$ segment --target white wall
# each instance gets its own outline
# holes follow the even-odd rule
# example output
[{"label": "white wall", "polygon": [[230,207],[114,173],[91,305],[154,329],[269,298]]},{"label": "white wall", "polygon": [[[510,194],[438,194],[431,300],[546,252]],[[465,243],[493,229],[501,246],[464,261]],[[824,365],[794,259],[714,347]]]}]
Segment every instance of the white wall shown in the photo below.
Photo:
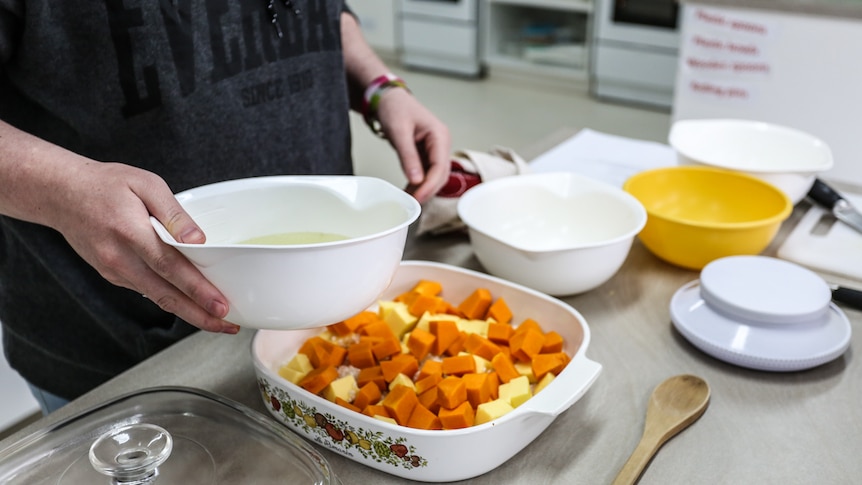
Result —
[{"label": "white wall", "polygon": [[[675,92],[673,119],[732,117],[782,124],[813,134],[829,144],[836,163],[823,177],[862,186],[862,65],[859,61],[859,48],[862,44],[862,20],[745,9],[718,8],[705,4],[686,3],[684,7],[681,54]],[[694,34],[701,37],[696,43]]]}]

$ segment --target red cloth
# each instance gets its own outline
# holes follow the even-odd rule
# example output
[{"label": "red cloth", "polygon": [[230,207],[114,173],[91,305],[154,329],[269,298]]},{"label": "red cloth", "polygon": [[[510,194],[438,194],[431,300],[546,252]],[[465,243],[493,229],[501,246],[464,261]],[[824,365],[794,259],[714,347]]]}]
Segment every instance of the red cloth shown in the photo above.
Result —
[{"label": "red cloth", "polygon": [[475,173],[466,171],[464,167],[458,162],[453,160],[451,163],[451,170],[449,178],[447,182],[435,196],[448,198],[459,197],[470,188],[480,183],[481,179],[479,175]]}]

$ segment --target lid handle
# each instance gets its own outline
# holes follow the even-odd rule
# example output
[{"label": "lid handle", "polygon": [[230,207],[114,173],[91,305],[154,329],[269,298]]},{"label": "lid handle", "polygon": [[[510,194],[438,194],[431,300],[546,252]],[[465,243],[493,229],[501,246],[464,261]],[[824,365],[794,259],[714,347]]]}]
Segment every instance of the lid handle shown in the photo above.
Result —
[{"label": "lid handle", "polygon": [[113,479],[112,483],[118,485],[145,485],[154,483],[158,475],[157,467],[166,461],[170,455],[173,445],[173,437],[163,428],[152,424],[138,423],[110,430],[99,437],[90,447],[89,456],[90,462],[96,471]]}]

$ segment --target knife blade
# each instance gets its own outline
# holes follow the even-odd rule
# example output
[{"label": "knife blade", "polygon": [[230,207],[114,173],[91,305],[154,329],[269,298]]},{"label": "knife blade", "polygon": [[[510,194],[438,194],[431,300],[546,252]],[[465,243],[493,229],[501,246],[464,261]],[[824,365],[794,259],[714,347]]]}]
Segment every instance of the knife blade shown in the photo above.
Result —
[{"label": "knife blade", "polygon": [[830,210],[833,215],[839,220],[861,233],[862,233],[862,214],[836,190],[818,178],[814,182],[810,190],[807,195],[812,200]]}]

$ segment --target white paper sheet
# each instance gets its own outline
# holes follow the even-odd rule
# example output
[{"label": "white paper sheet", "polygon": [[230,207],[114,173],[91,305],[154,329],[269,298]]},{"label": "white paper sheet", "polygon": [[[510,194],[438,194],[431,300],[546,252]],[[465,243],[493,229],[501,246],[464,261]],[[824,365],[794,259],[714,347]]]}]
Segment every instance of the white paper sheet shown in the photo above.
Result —
[{"label": "white paper sheet", "polygon": [[603,133],[589,129],[583,129],[574,136],[535,158],[530,162],[531,170],[537,172],[569,171],[600,180],[615,186],[621,187],[627,178],[634,174],[644,170],[677,164],[676,152],[669,145],[656,142],[640,140]]}]

